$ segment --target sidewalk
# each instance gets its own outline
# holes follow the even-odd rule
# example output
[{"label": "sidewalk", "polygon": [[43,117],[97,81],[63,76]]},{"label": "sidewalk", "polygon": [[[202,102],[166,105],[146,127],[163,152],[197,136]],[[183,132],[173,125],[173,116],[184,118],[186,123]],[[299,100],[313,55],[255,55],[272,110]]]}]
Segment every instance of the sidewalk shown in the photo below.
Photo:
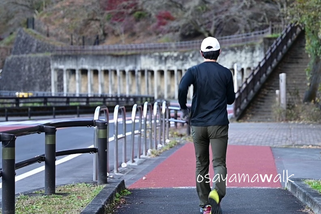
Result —
[{"label": "sidewalk", "polygon": [[[321,125],[312,125],[280,123],[230,123],[230,143],[227,154],[228,177],[227,184],[227,194],[222,203],[223,214],[242,214],[273,213],[277,214],[310,213],[305,209],[306,205],[293,195],[291,191],[284,189],[291,184],[293,179],[295,183],[297,178],[308,178],[321,179],[320,167],[321,161],[320,148],[296,148],[302,145],[321,145]],[[198,202],[195,187],[195,161],[193,144],[188,142],[172,150],[172,154],[165,154],[156,165],[134,176],[125,178],[126,187],[133,193],[126,197],[126,204],[122,205],[115,213],[120,214],[143,214],[151,213],[155,214],[180,213],[199,213]],[[209,175],[213,175],[212,169]]]}]

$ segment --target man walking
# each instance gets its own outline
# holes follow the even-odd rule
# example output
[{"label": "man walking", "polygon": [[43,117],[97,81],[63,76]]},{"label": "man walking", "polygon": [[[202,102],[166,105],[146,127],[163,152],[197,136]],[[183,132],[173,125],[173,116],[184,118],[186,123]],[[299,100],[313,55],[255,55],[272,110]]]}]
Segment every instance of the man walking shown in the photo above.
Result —
[{"label": "man walking", "polygon": [[[190,68],[189,68],[180,81],[178,95],[178,101],[180,105],[183,117],[188,117],[191,126],[196,158],[196,188],[200,203],[200,212],[204,214],[211,214],[222,213],[220,203],[226,192],[226,177],[227,173],[226,162],[226,156],[228,140],[228,134],[229,122],[227,112],[227,104],[233,104],[235,97],[232,74],[230,70],[224,67],[217,62],[218,57],[221,51],[219,42],[213,37],[207,37],[202,41],[200,52],[205,61]],[[202,178],[209,178],[209,167],[210,162],[209,151],[210,145],[213,158],[212,160],[214,171],[214,177],[210,178],[213,182],[213,189],[211,190],[209,179],[199,179]],[[193,97],[190,109],[186,107],[188,90],[191,85],[193,85]]]}]

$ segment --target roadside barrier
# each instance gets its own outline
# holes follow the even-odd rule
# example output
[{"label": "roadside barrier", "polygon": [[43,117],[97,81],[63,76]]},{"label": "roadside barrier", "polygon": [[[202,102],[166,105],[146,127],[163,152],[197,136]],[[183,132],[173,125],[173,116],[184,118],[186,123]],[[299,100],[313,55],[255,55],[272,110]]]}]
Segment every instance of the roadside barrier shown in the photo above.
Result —
[{"label": "roadside barrier", "polygon": [[[93,119],[88,118],[84,119],[80,118],[54,119],[47,123],[30,127],[15,129],[0,133],[0,140],[2,143],[2,169],[0,169],[0,175],[2,178],[2,213],[14,213],[15,209],[15,170],[28,166],[35,163],[45,162],[45,194],[55,194],[56,182],[56,157],[66,155],[84,153],[93,153],[93,180],[100,184],[105,184],[108,180],[108,173],[110,173],[110,168],[109,164],[113,157],[114,166],[113,173],[120,173],[120,167],[125,167],[129,164],[135,164],[141,159],[148,157],[151,150],[165,146],[169,137],[169,127],[172,122],[185,124],[187,122],[174,118],[170,118],[172,111],[177,117],[179,109],[170,107],[168,101],[157,101],[153,104],[145,102],[143,106],[134,105],[132,109],[130,120],[126,118],[126,110],[124,106],[116,105],[114,109],[114,130],[113,137],[109,138],[110,127],[112,123],[110,121],[108,108],[105,106],[97,106],[94,113]],[[67,128],[69,127],[94,127],[93,147],[60,151],[56,151],[56,133],[58,128]],[[39,133],[45,133],[45,153],[21,162],[16,163],[15,152],[15,142],[17,137]],[[131,152],[127,156],[127,135],[131,135]],[[114,156],[110,154],[109,148],[111,141],[114,141]],[[122,146],[121,154],[122,164],[119,164],[119,146]],[[119,125],[122,125],[122,131],[119,135]],[[126,125],[132,129],[128,133]]]}]

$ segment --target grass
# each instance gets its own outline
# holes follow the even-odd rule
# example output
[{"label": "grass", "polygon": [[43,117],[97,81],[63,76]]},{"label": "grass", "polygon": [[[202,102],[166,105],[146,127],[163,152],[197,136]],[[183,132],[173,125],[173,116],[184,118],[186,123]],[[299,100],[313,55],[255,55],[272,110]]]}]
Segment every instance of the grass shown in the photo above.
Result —
[{"label": "grass", "polygon": [[151,156],[154,157],[158,156],[162,153],[172,148],[177,145],[182,141],[187,142],[192,142],[191,136],[188,136],[185,134],[180,133],[174,129],[171,129],[169,135],[171,140],[165,144],[165,145],[161,147],[156,150],[157,149],[152,149],[150,152]]},{"label": "grass", "polygon": [[[321,180],[315,180],[307,179],[309,180],[304,180],[304,183],[308,185],[311,188],[315,190],[320,194],[321,194]],[[314,213],[311,208],[307,207],[306,206],[305,210],[302,210],[309,214],[314,214]]]},{"label": "grass", "polygon": [[317,191],[321,194],[321,180],[305,180],[304,182],[308,185],[313,189]]},{"label": "grass", "polygon": [[295,105],[288,106],[286,110],[281,108],[278,104],[274,104],[272,107],[273,115],[275,120],[279,122],[284,121],[300,122],[313,123],[320,123],[321,121],[321,109],[316,105],[311,103],[307,104],[300,103],[296,103]]},{"label": "grass", "polygon": [[12,46],[14,43],[16,37],[16,33],[14,33],[10,34],[10,35],[0,42],[0,46]]},{"label": "grass", "polygon": [[70,184],[56,187],[56,194],[50,195],[45,195],[43,190],[35,191],[29,194],[21,194],[16,198],[15,213],[19,214],[32,213],[60,214],[71,213],[80,213],[98,194],[104,187],[106,185],[98,185],[91,183],[79,183],[75,184]]},{"label": "grass", "polygon": [[151,156],[154,157],[158,156],[162,153],[177,145],[179,142],[175,140],[170,140],[172,141],[168,141],[170,142],[164,145],[166,146],[163,146],[156,150],[157,149],[152,149],[151,152]]},{"label": "grass", "polygon": [[107,205],[105,208],[106,211],[104,212],[107,214],[113,214],[118,207],[122,204],[125,204],[126,202],[126,201],[124,197],[131,194],[132,193],[128,190],[126,189],[120,192],[121,193],[116,193],[115,199],[113,203]]}]

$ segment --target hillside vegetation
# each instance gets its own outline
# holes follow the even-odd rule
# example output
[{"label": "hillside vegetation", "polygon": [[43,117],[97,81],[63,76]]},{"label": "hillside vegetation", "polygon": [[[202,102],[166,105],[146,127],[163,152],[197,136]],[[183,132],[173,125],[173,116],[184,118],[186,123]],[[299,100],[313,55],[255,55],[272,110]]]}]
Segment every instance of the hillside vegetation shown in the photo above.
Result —
[{"label": "hillside vegetation", "polygon": [[281,1],[267,0],[263,1],[259,0],[219,0],[213,1],[203,0],[82,0],[0,0],[0,36],[4,38],[13,33],[20,27],[26,27],[26,19],[34,17],[36,30],[54,39],[68,43],[81,44],[84,38],[90,39],[88,44],[93,44],[95,39],[99,39],[100,44],[133,43],[183,41],[197,39],[207,36],[220,36],[244,33],[267,28],[271,23],[284,25],[288,22],[285,18],[287,5]]}]

